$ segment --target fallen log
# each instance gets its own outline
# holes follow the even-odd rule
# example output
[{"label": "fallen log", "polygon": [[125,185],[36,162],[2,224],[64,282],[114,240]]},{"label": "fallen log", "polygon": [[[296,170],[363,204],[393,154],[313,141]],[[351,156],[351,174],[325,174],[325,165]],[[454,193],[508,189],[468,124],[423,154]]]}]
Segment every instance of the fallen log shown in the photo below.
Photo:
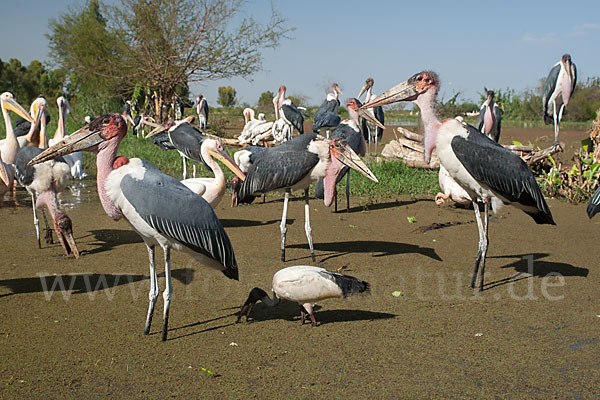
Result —
[{"label": "fallen log", "polygon": [[399,134],[409,139],[414,141],[421,142],[421,144],[424,140],[424,136],[420,134],[415,133],[409,130],[402,127],[397,127],[396,129],[398,133]]},{"label": "fallen log", "polygon": [[560,144],[555,144],[550,147],[549,148],[534,152],[533,151],[525,155],[521,155],[521,157],[529,166],[533,165],[538,162],[547,157],[557,153],[563,151],[565,144],[561,142]]},{"label": "fallen log", "polygon": [[[396,135],[396,140],[392,140],[389,144],[385,146],[381,154],[385,159],[400,159],[407,165],[412,167],[427,168],[435,168],[439,167],[439,160],[436,154],[432,152],[432,159],[430,164],[426,164],[423,160],[424,148],[423,142],[424,136],[410,131],[402,127],[397,127],[396,132],[400,135]],[[534,146],[518,145],[503,145],[503,147],[511,151],[520,157],[530,166],[553,154],[563,151],[564,142],[539,151],[534,151]]]}]

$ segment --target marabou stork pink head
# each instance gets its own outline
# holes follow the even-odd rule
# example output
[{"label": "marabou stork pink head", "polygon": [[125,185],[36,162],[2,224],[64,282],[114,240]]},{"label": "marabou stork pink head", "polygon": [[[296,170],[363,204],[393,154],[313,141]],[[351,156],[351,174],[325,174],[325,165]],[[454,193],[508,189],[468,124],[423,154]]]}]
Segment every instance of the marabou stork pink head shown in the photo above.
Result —
[{"label": "marabou stork pink head", "polygon": [[573,74],[572,73],[573,69],[573,65],[570,54],[564,54],[561,59],[561,63],[562,63],[564,68],[567,73],[570,82],[573,82],[574,78]]},{"label": "marabou stork pink head", "polygon": [[341,89],[340,89],[338,84],[337,83],[333,83],[332,85],[332,89],[334,94],[337,94],[341,95],[342,93]]},{"label": "marabou stork pink head", "polygon": [[362,103],[358,99],[354,98],[347,98],[345,105],[349,113],[350,119],[354,120],[360,126],[358,118],[363,118],[381,128],[385,130],[385,127],[380,121],[375,118],[373,114],[369,112],[362,108]]},{"label": "marabou stork pink head", "polygon": [[106,147],[116,142],[118,144],[125,136],[127,132],[127,123],[121,114],[105,114],[94,119],[90,124],[83,127],[62,141],[47,149],[31,160],[27,165],[33,165],[68,154],[79,151],[87,151],[97,153]]},{"label": "marabou stork pink head", "polygon": [[[362,87],[360,92],[359,93],[358,98],[360,98],[365,92],[373,87],[374,82],[373,78],[370,77],[366,79],[365,83]],[[367,100],[369,100],[368,98]]]},{"label": "marabou stork pink head", "polygon": [[[401,101],[411,101],[418,105],[421,110],[428,107],[433,108],[440,83],[438,76],[434,71],[422,71],[412,76],[407,80],[397,85],[373,99],[365,104],[362,108],[371,108]],[[437,131],[429,133],[427,127],[425,130],[425,161],[429,162],[433,150],[435,146],[436,135]]]}]

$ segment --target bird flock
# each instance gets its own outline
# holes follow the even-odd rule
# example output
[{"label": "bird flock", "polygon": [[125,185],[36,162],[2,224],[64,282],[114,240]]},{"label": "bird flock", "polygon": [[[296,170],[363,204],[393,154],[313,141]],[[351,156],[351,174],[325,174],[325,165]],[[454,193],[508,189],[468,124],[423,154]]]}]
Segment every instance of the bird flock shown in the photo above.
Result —
[{"label": "bird flock", "polygon": [[[305,229],[312,261],[316,262],[310,219],[309,186],[316,181],[316,197],[329,206],[334,202],[337,211],[337,183],[346,177],[346,207],[349,208],[350,169],[355,170],[375,183],[379,180],[360,158],[368,153],[376,154],[384,129],[383,106],[396,102],[412,102],[419,107],[424,129],[425,162],[429,163],[434,149],[440,160],[440,185],[444,191],[435,197],[438,204],[451,197],[456,202],[472,203],[479,232],[478,249],[471,287],[483,290],[488,238],[489,211],[497,212],[503,205],[512,205],[522,210],[538,224],[556,224],[530,169],[519,157],[498,144],[501,127],[501,116],[492,91],[488,91],[476,128],[458,118],[440,121],[436,114],[436,96],[441,86],[436,72],[422,71],[379,95],[372,94],[374,79],[368,78],[357,97],[344,101],[350,118],[342,121],[338,114],[342,90],[334,83],[315,116],[311,132],[304,133],[304,110],[285,97],[286,87],[282,85],[274,99],[275,121],[269,122],[249,108],[244,110],[245,125],[237,140],[246,146],[230,158],[219,139],[206,133],[209,113],[208,103],[201,94],[197,99],[198,128],[192,125],[193,117],[169,122],[150,133],[153,143],[164,150],[177,150],[183,158],[185,178],[181,181],[163,173],[147,160],[118,156],[118,148],[128,131],[129,107],[121,114],[107,114],[92,119],[76,132],[67,135],[64,124],[70,108],[65,98],[59,98],[59,127],[49,143],[46,134],[47,103],[43,96],[35,100],[28,113],[7,91],[0,99],[8,137],[0,146],[0,195],[14,189],[14,178],[30,192],[38,243],[41,247],[38,209],[48,208],[54,223],[54,229],[66,254],[79,255],[72,233],[72,221],[59,205],[57,195],[71,178],[80,179],[86,176],[81,164],[81,151],[87,151],[96,154],[98,196],[106,214],[114,220],[125,219],[142,238],[148,250],[150,277],[149,300],[144,333],[149,334],[159,292],[155,254],[157,248],[163,249],[165,276],[162,340],[167,340],[172,288],[170,250],[186,252],[203,265],[221,271],[227,278],[237,280],[239,276],[234,247],[214,210],[224,196],[227,183],[217,159],[236,175],[231,182],[232,206],[253,202],[255,198],[272,191],[284,191],[284,198],[281,223],[281,260],[285,261],[288,202],[292,190],[303,190],[305,198]],[[310,265],[298,265],[281,269],[274,274],[272,284],[273,299],[261,288],[252,289],[238,316],[248,318],[255,303],[262,301],[268,306],[275,306],[283,299],[298,303],[303,324],[307,318],[317,327],[313,308],[315,303],[325,299],[369,291],[370,284],[357,278]],[[546,123],[554,123],[556,143],[563,113],[575,88],[576,68],[569,55],[564,55],[552,69],[545,84],[543,114]],[[212,178],[186,178],[186,159],[201,163],[214,174]],[[23,135],[16,135],[9,112],[14,112],[28,124]],[[592,198],[586,210],[590,219],[600,210],[600,188]],[[268,136],[281,144],[269,148],[256,145]],[[364,104],[359,100],[365,94]]]}]

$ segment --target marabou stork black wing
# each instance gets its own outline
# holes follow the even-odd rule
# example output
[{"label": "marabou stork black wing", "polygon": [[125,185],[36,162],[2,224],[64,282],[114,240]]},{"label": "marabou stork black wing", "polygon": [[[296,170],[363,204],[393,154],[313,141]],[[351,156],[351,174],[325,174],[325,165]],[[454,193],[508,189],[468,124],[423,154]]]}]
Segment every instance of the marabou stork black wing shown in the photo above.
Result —
[{"label": "marabou stork black wing", "polygon": [[550,108],[550,98],[556,89],[556,85],[561,67],[561,63],[557,63],[550,71],[544,85],[542,100],[543,113],[545,124],[553,124],[553,112]]},{"label": "marabou stork black wing", "polygon": [[257,193],[266,193],[270,191],[291,187],[307,175],[313,167],[317,164],[319,160],[317,155],[311,152],[307,151],[300,152],[296,151],[269,151],[262,154],[252,165],[249,170],[245,180],[239,189],[238,196],[242,199]]},{"label": "marabou stork black wing", "polygon": [[163,235],[177,241],[192,250],[220,262],[225,268],[224,274],[229,278],[238,279],[238,273],[237,264],[232,246],[227,234],[213,210],[205,200],[190,190],[176,179],[163,173],[148,161],[142,160],[145,170],[143,179],[137,179],[129,174],[122,178],[120,187],[125,198],[132,204],[136,211],[146,223]]},{"label": "marabou stork black wing", "polygon": [[451,141],[451,146],[456,156],[471,176],[480,184],[490,189],[508,201],[518,203],[524,206],[536,208],[538,212],[526,212],[538,223],[555,224],[550,211],[532,172],[525,162],[518,156],[495,142],[470,125],[463,124],[468,133],[467,139],[457,134]]}]

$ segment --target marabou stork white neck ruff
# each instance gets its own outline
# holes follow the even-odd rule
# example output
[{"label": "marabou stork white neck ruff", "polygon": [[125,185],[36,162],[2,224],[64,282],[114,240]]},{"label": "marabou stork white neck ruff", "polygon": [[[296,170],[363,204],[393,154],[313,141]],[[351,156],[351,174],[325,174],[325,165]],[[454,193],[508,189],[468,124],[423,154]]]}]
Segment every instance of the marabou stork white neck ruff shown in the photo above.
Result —
[{"label": "marabou stork white neck ruff", "polygon": [[351,294],[369,292],[369,283],[350,276],[337,273],[319,267],[302,265],[284,268],[274,274],[272,284],[273,299],[269,298],[266,292],[259,288],[252,289],[247,300],[242,307],[237,322],[245,315],[247,319],[255,303],[262,300],[267,306],[273,307],[279,303],[280,299],[285,299],[300,304],[301,324],[304,324],[307,312],[314,327],[318,326],[313,311],[314,303],[330,298],[344,298]]},{"label": "marabou stork white neck ruff", "polygon": [[92,121],[89,125],[70,135],[67,139],[48,149],[33,159],[29,164],[36,164],[75,151],[90,151],[97,154],[97,182],[100,199],[107,214],[115,220],[125,217],[127,221],[142,238],[147,246],[150,263],[150,300],[144,333],[149,334],[154,309],[159,292],[154,257],[156,244],[164,250],[166,287],[163,293],[164,302],[162,340],[167,338],[169,311],[172,292],[170,253],[171,249],[184,251],[207,266],[219,269],[229,278],[238,280],[237,262],[229,239],[220,222],[208,203],[177,180],[161,172],[149,162],[138,158],[129,159],[116,156],[120,142],[127,132],[127,124],[120,114],[107,114]]},{"label": "marabou stork white neck ruff", "polygon": [[[435,100],[439,85],[438,75],[430,71],[425,71],[416,74],[369,102],[363,107],[373,107],[400,101],[413,101],[420,107],[425,132],[425,161],[429,162],[432,150],[436,148],[440,163],[472,199],[479,231],[479,248],[471,286],[474,288],[478,271],[481,271],[479,290],[483,290],[485,261],[488,245],[488,222],[490,205],[496,213],[503,204],[511,204],[529,215],[539,224],[555,224],[545,200],[531,171],[521,158],[482,134],[476,128],[452,118],[440,123],[435,112]],[[484,222],[482,223],[477,200],[484,202]]]}]

